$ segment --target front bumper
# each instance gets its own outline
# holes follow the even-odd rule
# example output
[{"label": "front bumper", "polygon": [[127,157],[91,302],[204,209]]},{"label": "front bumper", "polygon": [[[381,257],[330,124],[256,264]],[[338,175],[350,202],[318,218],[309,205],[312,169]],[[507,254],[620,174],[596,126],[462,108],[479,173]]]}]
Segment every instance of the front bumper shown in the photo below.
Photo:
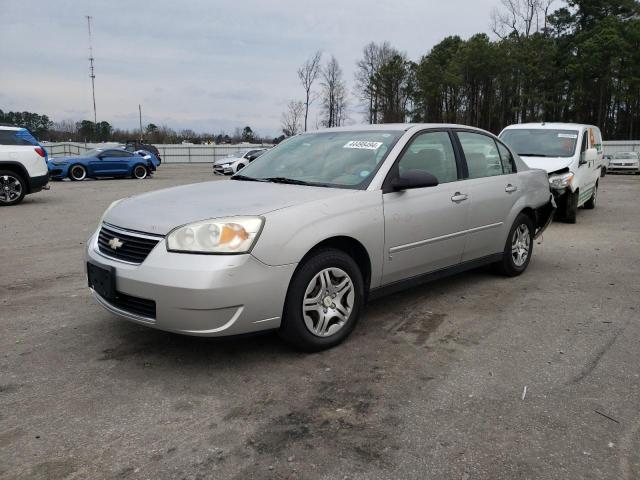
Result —
[{"label": "front bumper", "polygon": [[632,164],[610,164],[608,168],[607,167],[607,172],[614,172],[631,173],[635,173],[640,171],[640,166],[637,164]]},{"label": "front bumper", "polygon": [[99,265],[115,267],[116,290],[128,296],[155,301],[155,317],[134,312],[110,302],[93,292],[94,297],[104,308],[125,319],[162,330],[197,336],[225,336],[255,332],[279,327],[287,289],[296,265],[270,266],[261,262],[251,255],[205,255],[172,253],[166,250],[165,241],[161,240],[140,265],[131,265],[104,256],[97,250],[97,234],[93,234],[87,245],[86,261]]},{"label": "front bumper", "polygon": [[226,166],[213,164],[213,170],[214,174],[219,175],[230,175],[234,173],[233,168],[230,166]]}]

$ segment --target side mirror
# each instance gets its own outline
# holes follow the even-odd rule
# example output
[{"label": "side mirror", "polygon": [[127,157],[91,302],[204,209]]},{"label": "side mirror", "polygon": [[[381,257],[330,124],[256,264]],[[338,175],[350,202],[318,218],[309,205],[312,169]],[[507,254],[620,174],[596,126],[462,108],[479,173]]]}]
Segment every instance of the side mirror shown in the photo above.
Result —
[{"label": "side mirror", "polygon": [[411,170],[406,172],[399,177],[392,180],[391,182],[391,186],[394,191],[400,191],[410,189],[431,187],[439,185],[438,179],[432,174],[419,170]]},{"label": "side mirror", "polygon": [[579,163],[580,165],[585,164],[589,162],[593,162],[597,160],[597,154],[598,156],[597,149],[595,148],[591,148],[589,149],[588,149],[583,153]]}]

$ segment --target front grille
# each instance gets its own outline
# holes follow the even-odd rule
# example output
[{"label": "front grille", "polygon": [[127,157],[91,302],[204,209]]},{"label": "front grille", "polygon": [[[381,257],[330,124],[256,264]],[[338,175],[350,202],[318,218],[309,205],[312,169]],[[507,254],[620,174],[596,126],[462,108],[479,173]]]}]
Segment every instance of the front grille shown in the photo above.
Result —
[{"label": "front grille", "polygon": [[[105,255],[114,259],[132,263],[139,264],[143,262],[151,251],[162,238],[130,231],[126,231],[103,224],[98,236],[98,245],[99,251]],[[113,249],[109,242],[117,239],[116,245],[119,245],[118,248]]]},{"label": "front grille", "polygon": [[145,317],[155,319],[156,317],[156,305],[155,301],[131,296],[117,291],[115,300],[110,301],[111,304],[120,309],[127,312],[136,314]]}]

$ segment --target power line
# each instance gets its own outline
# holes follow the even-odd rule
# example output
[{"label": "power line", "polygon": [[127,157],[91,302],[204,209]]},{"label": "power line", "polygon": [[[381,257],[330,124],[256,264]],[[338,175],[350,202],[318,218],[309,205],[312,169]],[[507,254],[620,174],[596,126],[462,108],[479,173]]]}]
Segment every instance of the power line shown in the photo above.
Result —
[{"label": "power line", "polygon": [[91,81],[92,89],[93,106],[94,116],[94,124],[97,124],[96,104],[95,95],[95,83],[94,64],[94,60],[92,46],[92,42],[91,23],[92,17],[87,15],[86,17],[87,21],[89,38],[89,53],[90,69],[89,69]]}]

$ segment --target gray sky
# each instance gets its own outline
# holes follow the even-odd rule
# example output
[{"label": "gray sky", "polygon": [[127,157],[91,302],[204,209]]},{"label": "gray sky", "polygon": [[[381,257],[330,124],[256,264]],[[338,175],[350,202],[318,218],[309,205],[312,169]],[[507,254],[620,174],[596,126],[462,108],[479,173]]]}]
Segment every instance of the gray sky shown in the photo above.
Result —
[{"label": "gray sky", "polygon": [[[143,105],[143,123],[165,124],[176,129],[186,128],[215,133],[249,125],[261,135],[279,135],[281,113],[289,99],[302,99],[303,91],[297,80],[296,70],[313,51],[322,49],[327,59],[332,53],[340,61],[351,92],[355,67],[365,43],[386,40],[415,60],[446,36],[456,34],[466,38],[472,34],[489,30],[490,12],[499,0],[321,0],[237,1],[115,0],[0,0],[0,66],[0,110],[24,110],[47,114],[54,120],[92,118],[90,84],[88,76],[88,42],[85,15],[92,15],[98,121],[105,120],[120,128],[135,128],[138,123],[137,103]],[[358,124],[363,120],[351,95],[350,121]],[[311,124],[315,126],[317,113],[315,108],[311,115]]]}]

